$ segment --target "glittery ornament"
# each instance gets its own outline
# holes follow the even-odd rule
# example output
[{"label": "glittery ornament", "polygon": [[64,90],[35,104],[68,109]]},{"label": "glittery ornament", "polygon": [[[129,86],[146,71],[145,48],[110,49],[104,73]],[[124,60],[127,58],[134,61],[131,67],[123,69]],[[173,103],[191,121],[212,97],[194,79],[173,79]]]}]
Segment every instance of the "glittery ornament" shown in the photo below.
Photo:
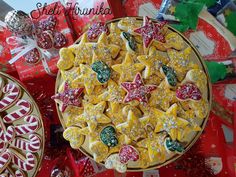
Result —
[{"label": "glittery ornament", "polygon": [[98,22],[93,24],[92,25],[89,29],[87,33],[87,34],[89,41],[93,41],[97,39],[102,33],[102,32],[106,32],[107,36],[109,34],[109,30],[107,26],[102,22]]},{"label": "glittery ornament", "polygon": [[139,153],[137,149],[130,145],[124,145],[120,150],[119,152],[120,162],[124,164],[126,164],[130,161],[137,161],[139,158]]},{"label": "glittery ornament", "polygon": [[67,42],[67,40],[65,36],[60,32],[54,32],[53,35],[53,43],[54,41],[53,46],[54,48],[59,49],[65,46]]},{"label": "glittery ornament", "polygon": [[164,145],[167,151],[179,153],[183,153],[184,152],[184,148],[178,141],[174,141],[169,137],[168,136],[165,140]]},{"label": "glittery ornament", "polygon": [[34,49],[30,51],[24,55],[25,61],[30,64],[35,64],[39,62],[40,60],[40,53],[37,48],[34,48]]},{"label": "glittery ornament", "polygon": [[116,132],[114,127],[112,126],[108,126],[106,127],[102,130],[100,134],[100,138],[103,143],[109,147],[113,147],[117,145],[118,144],[118,140],[116,136]]},{"label": "glittery ornament", "polygon": [[69,85],[66,81],[64,88],[64,92],[60,93],[55,94],[57,95],[52,96],[52,99],[58,100],[62,102],[62,106],[61,111],[64,112],[65,110],[69,105],[76,106],[80,107],[81,106],[81,102],[79,98],[81,94],[82,94],[84,89],[82,88],[73,89],[69,88]]},{"label": "glittery ornament", "polygon": [[7,26],[8,29],[14,33],[21,36],[27,35],[31,35],[32,33],[33,27],[33,23],[29,15],[22,11],[18,10],[14,10],[9,12],[8,12],[6,16],[5,17],[5,22]]},{"label": "glittery ornament", "polygon": [[142,78],[140,73],[137,73],[133,82],[127,82],[121,83],[121,85],[127,92],[127,94],[124,100],[125,103],[135,100],[136,100],[142,103],[147,103],[148,101],[147,94],[148,94],[152,91],[156,89],[158,87],[155,85],[144,85]]},{"label": "glittery ornament", "polygon": [[167,83],[171,86],[174,87],[177,85],[177,77],[175,71],[173,70],[174,69],[165,65],[162,65],[161,70],[161,72],[163,72],[166,78]]},{"label": "glittery ornament", "polygon": [[197,86],[192,83],[187,83],[179,87],[176,91],[176,97],[181,100],[186,100],[191,99],[197,101],[199,101],[202,97],[201,93]]},{"label": "glittery ornament", "polygon": [[43,32],[37,35],[37,43],[40,48],[45,49],[49,49],[53,47],[53,39],[52,32],[50,31],[43,31]]},{"label": "glittery ornament", "polygon": [[133,50],[131,51],[136,51],[137,47],[137,45],[135,39],[130,33],[126,32],[122,32],[121,34],[122,40],[123,38],[126,42],[126,48]]},{"label": "glittery ornament", "polygon": [[111,75],[111,71],[109,67],[104,62],[100,61],[98,61],[94,62],[91,66],[92,70],[97,73],[97,79],[100,83],[104,83],[108,81],[109,80]]}]

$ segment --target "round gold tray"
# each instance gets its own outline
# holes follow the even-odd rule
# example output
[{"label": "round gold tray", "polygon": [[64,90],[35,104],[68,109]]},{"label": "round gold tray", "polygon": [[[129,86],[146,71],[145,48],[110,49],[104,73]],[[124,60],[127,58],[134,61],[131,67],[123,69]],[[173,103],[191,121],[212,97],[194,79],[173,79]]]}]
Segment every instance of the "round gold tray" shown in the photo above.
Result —
[{"label": "round gold tray", "polygon": [[[31,105],[31,113],[28,115],[35,115],[39,118],[40,122],[40,128],[34,133],[41,137],[41,146],[40,150],[35,153],[33,153],[37,159],[35,167],[32,170],[25,172],[26,176],[31,177],[35,177],[40,169],[41,164],[43,156],[44,150],[45,138],[43,122],[39,109],[36,103],[33,98],[22,84],[18,81],[12,77],[7,74],[0,72],[0,76],[4,81],[5,85],[7,83],[15,83],[21,89],[21,93],[19,99],[22,99],[30,101]],[[14,170],[13,171],[18,169],[17,166],[11,163],[7,166],[7,169],[10,171]],[[15,105],[14,105],[3,112],[9,113],[19,108]],[[11,124],[16,125],[23,123],[24,122],[23,118],[21,119],[16,121]],[[18,150],[18,149],[16,150],[25,156],[26,151]],[[26,137],[29,135],[23,135],[20,137]]]},{"label": "round gold tray", "polygon": [[[208,119],[211,106],[212,98],[212,90],[208,72],[206,67],[200,54],[196,48],[194,46],[183,34],[179,32],[175,29],[168,25],[167,25],[169,32],[175,32],[179,34],[183,39],[185,41],[185,45],[190,47],[192,48],[192,52],[190,57],[193,62],[199,65],[202,70],[204,71],[207,76],[207,88],[206,93],[209,105],[209,110],[206,117],[200,122],[197,122],[198,124],[202,129],[201,131],[197,132],[193,132],[190,136],[191,141],[185,145],[185,152],[189,150],[198,139],[202,133],[206,125]],[[152,165],[145,169],[144,169],[134,166],[131,167],[128,165],[127,171],[142,171],[149,170],[162,167],[172,162],[173,162],[183,155],[184,154],[176,154],[163,163],[157,164],[152,164]],[[93,159],[93,158],[90,151],[89,153],[88,142],[87,137],[84,143],[80,148],[81,151],[87,156]],[[56,94],[59,88],[62,83],[61,74],[59,70],[57,77],[55,89]],[[64,129],[66,128],[62,115],[59,109],[59,104],[56,104],[57,110],[59,117],[61,123]],[[114,19],[107,22],[105,23],[108,25],[117,22],[123,18],[117,18],[119,19]],[[143,18],[141,17],[134,17],[138,20],[143,20]],[[80,37],[76,42],[77,43],[81,42],[80,41]],[[157,20],[153,19],[151,19],[155,22]],[[100,163],[103,164],[104,166],[104,163]]]}]

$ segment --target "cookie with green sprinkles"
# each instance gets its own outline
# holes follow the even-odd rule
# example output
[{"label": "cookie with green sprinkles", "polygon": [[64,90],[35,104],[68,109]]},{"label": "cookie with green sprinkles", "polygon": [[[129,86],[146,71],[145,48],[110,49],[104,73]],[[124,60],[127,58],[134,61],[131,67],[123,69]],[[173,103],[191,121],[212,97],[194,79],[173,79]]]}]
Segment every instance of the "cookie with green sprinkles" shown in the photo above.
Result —
[{"label": "cookie with green sprinkles", "polygon": [[103,143],[109,147],[114,147],[118,144],[118,140],[116,134],[115,128],[113,126],[109,125],[109,126],[104,127],[100,133],[100,138]]},{"label": "cookie with green sprinkles", "polygon": [[180,154],[182,154],[184,152],[184,148],[177,140],[173,141],[170,137],[167,137],[164,142],[164,145],[168,153],[169,152],[174,152]]}]

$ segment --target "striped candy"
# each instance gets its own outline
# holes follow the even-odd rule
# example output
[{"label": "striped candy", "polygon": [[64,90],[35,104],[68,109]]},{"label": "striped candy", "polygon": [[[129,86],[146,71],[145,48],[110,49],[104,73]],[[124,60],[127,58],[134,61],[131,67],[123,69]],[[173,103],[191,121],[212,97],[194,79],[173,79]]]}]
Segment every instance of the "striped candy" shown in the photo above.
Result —
[{"label": "striped candy", "polygon": [[4,152],[2,151],[5,150],[6,146],[5,142],[0,142],[0,152]]},{"label": "striped candy", "polygon": [[5,152],[1,154],[0,157],[0,173],[6,168],[11,159],[11,156],[9,152]]},{"label": "striped candy", "polygon": [[3,89],[3,93],[7,94],[7,96],[3,97],[3,98],[0,102],[0,112],[4,111],[5,110],[11,106],[12,106],[13,102],[14,104],[18,98],[20,94],[20,90],[19,87],[12,83],[10,83],[6,85],[5,86]]},{"label": "striped candy", "polygon": [[39,118],[37,116],[33,115],[29,115],[25,117],[24,120],[27,124],[20,125],[16,125],[15,128],[16,135],[23,135],[35,132],[40,126]]},{"label": "striped candy", "polygon": [[22,159],[21,155],[17,155],[19,154],[13,150],[11,150],[12,154],[11,152],[12,158],[12,163],[13,163],[21,169],[25,171],[29,171],[33,169],[35,165],[36,161],[36,159],[34,155],[32,153],[28,152],[26,155],[26,159]]},{"label": "striped candy", "polygon": [[0,177],[14,177],[12,171],[7,168],[4,170],[5,171],[1,173],[3,174],[0,174]]},{"label": "striped candy", "polygon": [[20,107],[21,107],[21,108],[9,114],[7,114],[4,118],[3,116],[3,121],[6,123],[11,123],[22,118],[28,114],[30,113],[31,109],[31,103],[29,101],[23,100],[22,99],[18,101],[16,105]]},{"label": "striped candy", "polygon": [[13,126],[9,126],[5,132],[3,128],[4,127],[0,127],[0,140],[4,142],[10,142],[14,139],[15,135],[15,131]]},{"label": "striped candy", "polygon": [[15,138],[11,144],[12,146],[21,150],[23,150],[29,152],[34,152],[32,153],[37,152],[40,148],[41,144],[41,140],[39,136],[34,134],[30,134],[29,136],[29,140],[22,138]]}]

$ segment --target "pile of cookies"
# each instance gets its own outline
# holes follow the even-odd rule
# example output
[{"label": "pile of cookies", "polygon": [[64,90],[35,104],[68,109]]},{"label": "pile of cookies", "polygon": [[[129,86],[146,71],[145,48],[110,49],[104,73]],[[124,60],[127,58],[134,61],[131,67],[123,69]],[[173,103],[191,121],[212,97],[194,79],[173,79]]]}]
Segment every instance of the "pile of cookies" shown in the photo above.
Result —
[{"label": "pile of cookies", "polygon": [[65,130],[63,134],[64,138],[69,141],[72,148],[76,149],[83,148],[88,153],[92,155],[95,161],[104,163],[107,168],[116,170],[123,173],[129,168],[147,168],[154,165],[161,164],[178,154],[184,153],[187,144],[192,141],[195,133],[202,130],[201,126],[209,111],[207,78],[200,65],[193,61],[194,53],[180,35],[170,30],[164,22],[154,22],[146,16],[143,21],[128,17],[106,25],[100,22],[93,24],[87,32],[83,34],[79,43],[60,50],[60,59],[57,64],[61,74],[57,93],[52,97],[58,103],[60,112]]},{"label": "pile of cookies", "polygon": [[31,99],[17,82],[14,82],[5,76],[0,75],[0,93],[1,97],[0,104],[0,112],[1,116],[0,121],[0,176],[15,176],[20,177],[35,176],[36,172],[39,167],[42,155],[43,149],[43,139],[42,135],[43,133],[41,119],[38,111],[30,100]]}]

